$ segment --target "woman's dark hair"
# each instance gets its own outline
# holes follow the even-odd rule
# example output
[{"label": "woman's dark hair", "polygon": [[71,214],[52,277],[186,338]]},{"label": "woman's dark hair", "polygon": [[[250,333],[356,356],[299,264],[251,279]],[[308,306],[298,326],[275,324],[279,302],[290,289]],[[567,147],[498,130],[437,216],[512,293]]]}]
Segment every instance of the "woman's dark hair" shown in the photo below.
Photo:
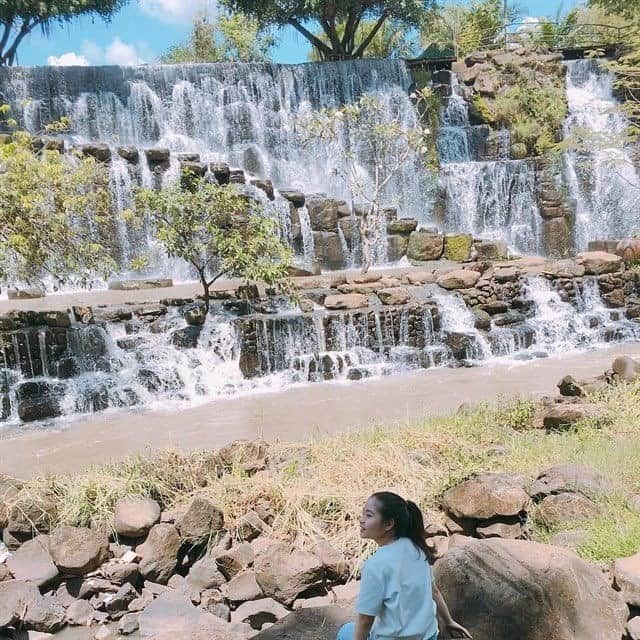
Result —
[{"label": "woman's dark hair", "polygon": [[422,512],[414,502],[406,500],[392,492],[378,492],[370,496],[376,499],[382,519],[386,521],[393,520],[395,524],[395,534],[398,538],[403,537],[409,538],[419,550],[425,554],[427,560],[431,561],[432,557],[431,551],[428,547],[426,541],[424,523]]}]

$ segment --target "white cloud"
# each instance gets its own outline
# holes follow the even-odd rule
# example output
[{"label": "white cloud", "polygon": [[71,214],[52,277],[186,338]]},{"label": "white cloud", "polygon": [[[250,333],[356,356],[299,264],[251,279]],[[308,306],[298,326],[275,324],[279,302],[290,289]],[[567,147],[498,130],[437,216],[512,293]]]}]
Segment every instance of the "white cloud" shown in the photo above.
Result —
[{"label": "white cloud", "polygon": [[140,0],[140,4],[142,11],[155,18],[170,22],[177,21],[184,22],[188,22],[192,21],[194,17],[201,13],[205,12],[210,15],[216,14],[217,6],[217,0]]},{"label": "white cloud", "polygon": [[58,56],[49,56],[46,63],[51,66],[89,66],[90,64],[89,60],[83,55],[79,55],[74,52],[68,52]]},{"label": "white cloud", "polygon": [[81,51],[82,55],[93,64],[100,64],[104,62],[104,49],[98,45],[94,42],[88,40],[84,40],[82,44]]},{"label": "white cloud", "polygon": [[135,45],[130,45],[123,42],[120,38],[116,37],[110,45],[106,48],[105,55],[105,60],[107,64],[115,65],[128,66],[138,65],[143,63],[142,59],[139,55]]}]

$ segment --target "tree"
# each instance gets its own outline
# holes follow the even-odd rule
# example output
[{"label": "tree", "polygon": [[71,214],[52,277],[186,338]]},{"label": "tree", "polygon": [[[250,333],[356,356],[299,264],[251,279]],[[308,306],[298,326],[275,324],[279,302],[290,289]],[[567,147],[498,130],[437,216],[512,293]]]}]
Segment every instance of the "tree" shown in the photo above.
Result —
[{"label": "tree", "polygon": [[[85,276],[85,281],[96,275],[106,278],[115,268],[115,261],[110,257],[108,249],[100,240],[112,236],[110,225],[113,221],[111,196],[107,169],[92,158],[83,157],[74,153],[65,154],[42,146],[39,139],[26,132],[16,131],[12,135],[4,134],[0,152],[0,271],[0,277],[6,282],[26,282],[31,284],[47,273],[63,284],[69,275]],[[65,122],[49,129],[59,133],[65,126]],[[2,113],[7,114],[7,107],[2,107]]]},{"label": "tree", "polygon": [[136,196],[136,210],[128,214],[129,219],[135,219],[140,223],[146,217],[169,256],[183,259],[195,269],[203,289],[203,298],[208,312],[210,300],[210,286],[223,276],[240,277],[246,281],[259,280],[271,285],[278,284],[285,292],[288,287],[287,276],[292,260],[291,250],[278,238],[276,223],[262,214],[257,203],[239,194],[233,185],[221,186],[196,178],[190,180],[188,189],[175,185],[167,186],[158,191],[142,190]]},{"label": "tree", "polygon": [[[435,0],[221,0],[231,11],[239,11],[259,21],[261,25],[277,27],[291,26],[304,36],[321,54],[324,59],[355,59],[362,58],[381,28],[388,22],[396,22],[408,28],[416,27],[419,23],[424,11],[435,4]],[[362,42],[356,39],[360,25],[366,20],[372,20],[374,25]],[[324,41],[313,33],[313,27],[309,23],[316,23],[325,35]],[[344,24],[344,31],[340,31],[340,24]]]},{"label": "tree", "polygon": [[3,0],[0,3],[0,66],[12,65],[16,62],[18,49],[24,38],[36,28],[41,28],[45,34],[48,34],[52,26],[57,23],[61,24],[82,16],[98,16],[107,20],[123,6],[129,1],[127,0]]},{"label": "tree", "polygon": [[[461,57],[486,45],[497,41],[504,27],[503,0],[474,0],[469,4],[448,4],[443,7],[436,7],[424,15],[420,30],[421,43],[425,47],[433,45],[444,48],[453,48],[456,57]],[[519,6],[511,5],[509,9],[508,17],[509,23],[517,20],[521,14]]]},{"label": "tree", "polygon": [[[363,54],[363,58],[408,58],[415,54],[415,44],[409,36],[405,27],[401,24],[386,22],[379,30]],[[376,23],[372,20],[365,20],[359,26],[355,35],[355,42],[358,47],[375,27]],[[314,46],[308,57],[314,61],[320,61],[325,59],[323,52]],[[324,32],[318,32],[314,35],[326,44],[330,44],[328,37]],[[342,38],[346,27],[345,23],[340,23],[337,28],[338,35]]]},{"label": "tree", "polygon": [[[366,205],[358,217],[362,253],[362,273],[366,274],[373,262],[372,245],[377,234],[382,232],[386,222],[382,207],[386,189],[392,179],[404,167],[417,157],[421,163],[428,166],[432,147],[431,131],[418,123],[414,126],[409,126],[395,119],[391,121],[386,117],[384,106],[376,96],[364,94],[355,103],[316,112],[301,122],[305,144],[321,141],[331,142],[342,137],[346,137],[344,164],[335,168],[335,175],[346,184],[355,198]],[[418,111],[423,114],[422,120],[427,120],[428,112],[435,107],[434,95],[429,88],[414,94]],[[363,171],[361,162],[365,157],[367,172]]]},{"label": "tree", "polygon": [[261,62],[269,60],[271,51],[276,42],[272,35],[263,31],[256,19],[238,13],[229,15],[222,15],[212,22],[205,14],[196,18],[189,40],[185,43],[174,47],[161,57],[161,62],[172,64],[220,62]]},{"label": "tree", "polygon": [[635,0],[588,0],[588,5],[591,7],[595,7],[604,10],[606,14],[616,16],[621,16],[626,19],[631,20],[637,19],[640,14],[640,8]]}]

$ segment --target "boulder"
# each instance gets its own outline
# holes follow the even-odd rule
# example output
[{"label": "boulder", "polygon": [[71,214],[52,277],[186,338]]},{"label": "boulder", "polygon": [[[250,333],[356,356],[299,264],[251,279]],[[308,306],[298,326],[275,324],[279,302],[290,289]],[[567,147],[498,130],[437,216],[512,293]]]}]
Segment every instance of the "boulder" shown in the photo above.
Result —
[{"label": "boulder", "polygon": [[507,244],[501,241],[479,240],[474,241],[474,246],[479,260],[499,260],[505,258],[508,254]]},{"label": "boulder", "polygon": [[392,234],[408,235],[417,229],[418,224],[417,220],[409,218],[399,219],[390,221],[387,225],[387,233]]},{"label": "boulder", "polygon": [[105,144],[101,143],[96,143],[92,144],[83,145],[81,149],[83,155],[91,157],[100,162],[108,162],[111,158],[111,150],[109,146]]},{"label": "boulder", "polygon": [[90,626],[94,618],[95,610],[91,604],[86,600],[75,600],[67,609],[66,615],[68,624],[72,626]]},{"label": "boulder", "polygon": [[[57,512],[56,497],[48,491],[34,492],[24,492],[17,494],[11,493],[11,489],[6,489],[10,505],[6,527],[6,532],[20,540],[26,540],[38,533],[48,533],[52,523],[55,519]],[[9,481],[9,486],[15,489],[20,485],[14,485],[13,481]]]},{"label": "boulder", "polygon": [[621,269],[623,261],[621,257],[614,254],[601,251],[595,251],[593,252],[586,252],[578,254],[577,261],[584,266],[586,275],[598,275],[617,272]]},{"label": "boulder", "polygon": [[140,557],[139,572],[145,579],[162,584],[166,584],[176,568],[178,553],[182,543],[178,532],[172,524],[157,524],[151,529],[145,542],[136,548],[136,552]]},{"label": "boulder", "polygon": [[480,273],[473,270],[456,270],[444,274],[438,277],[436,282],[441,287],[448,290],[467,289],[475,286],[480,278]]},{"label": "boulder", "polygon": [[260,598],[264,596],[262,589],[257,583],[256,576],[254,571],[244,571],[231,579],[228,583],[221,586],[221,590],[224,596],[231,602],[243,602]]},{"label": "boulder", "polygon": [[27,607],[22,623],[25,629],[45,634],[52,634],[58,631],[65,625],[66,619],[65,609],[51,598],[40,598]]},{"label": "boulder", "polygon": [[219,466],[220,472],[232,472],[234,469],[248,475],[252,475],[259,471],[266,469],[267,465],[269,446],[264,440],[258,438],[251,440],[237,440],[219,450],[217,456],[216,462]]},{"label": "boulder", "polygon": [[586,397],[587,392],[583,385],[568,374],[558,382],[557,386],[561,395],[565,397]]},{"label": "boulder", "polygon": [[14,580],[10,580],[0,583],[0,630],[15,624],[21,619],[25,610],[34,605],[41,599],[40,593],[35,585],[26,581]]},{"label": "boulder", "polygon": [[267,623],[272,624],[287,616],[289,612],[285,607],[271,598],[265,598],[244,603],[231,613],[231,623],[248,623],[253,629],[260,630]]},{"label": "boulder", "polygon": [[444,251],[444,236],[431,233],[426,230],[419,230],[411,232],[407,249],[407,256],[410,260],[421,261],[439,260],[442,256]]},{"label": "boulder", "polygon": [[487,312],[480,309],[474,309],[473,313],[474,315],[474,327],[479,330],[490,330],[491,326],[491,316]]},{"label": "boulder", "polygon": [[550,528],[562,525],[572,524],[577,521],[585,521],[591,519],[599,513],[597,505],[591,500],[580,494],[574,493],[562,493],[555,495],[550,495],[544,498],[538,507],[538,517],[546,526]]},{"label": "boulder", "polygon": [[378,298],[385,305],[405,305],[410,299],[410,295],[406,288],[400,287],[396,287],[392,288],[381,289],[377,291]]},{"label": "boulder", "polygon": [[167,148],[149,148],[144,150],[145,155],[149,164],[154,165],[169,163],[170,159],[170,150]]},{"label": "boulder", "polygon": [[614,562],[613,569],[614,584],[621,593],[628,605],[634,607],[640,607],[640,552],[632,556],[618,559]]},{"label": "boulder", "polygon": [[543,419],[543,425],[546,430],[561,430],[570,428],[592,416],[593,411],[591,405],[581,404],[564,404],[556,404],[548,408]]},{"label": "boulder", "polygon": [[333,231],[337,228],[338,216],[338,202],[332,198],[314,195],[309,195],[306,202],[312,229],[315,231]]},{"label": "boulder", "polygon": [[216,557],[217,566],[227,579],[232,579],[251,564],[254,560],[254,551],[250,544],[245,542],[235,545],[227,551],[219,554]]},{"label": "boulder", "polygon": [[406,255],[408,244],[408,238],[405,236],[397,234],[387,235],[387,253],[388,261],[392,263],[401,260]]},{"label": "boulder", "polygon": [[82,576],[96,569],[106,560],[108,553],[108,541],[106,536],[88,528],[81,527],[61,526],[52,532],[49,539],[49,552],[53,561],[61,573],[68,575]]},{"label": "boulder", "polygon": [[219,640],[240,640],[240,636],[236,634],[228,624],[216,616],[197,608],[182,594],[175,592],[167,591],[154,600],[146,609],[139,614],[139,629],[140,637],[144,639],[149,638],[168,640],[172,638],[190,638],[196,640],[212,639]]},{"label": "boulder", "polygon": [[136,164],[139,159],[139,152],[136,146],[122,146],[117,148],[117,154],[128,162],[132,164]]},{"label": "boulder", "polygon": [[640,363],[632,358],[627,356],[620,356],[615,359],[612,364],[612,368],[614,372],[621,380],[630,382],[636,379],[640,374]]},{"label": "boulder", "polygon": [[253,640],[325,640],[336,637],[341,626],[353,618],[353,612],[351,607],[340,607],[335,605],[321,608],[303,608],[291,613],[285,618],[269,628],[253,636]]},{"label": "boulder", "polygon": [[205,324],[207,315],[206,307],[204,303],[200,302],[196,302],[188,306],[183,309],[183,316],[188,326],[201,326]]},{"label": "boulder", "polygon": [[187,582],[202,591],[209,589],[217,589],[227,582],[225,577],[219,569],[215,558],[208,555],[194,563],[191,568],[187,577]]},{"label": "boulder", "polygon": [[574,550],[579,548],[588,538],[588,532],[577,528],[576,530],[562,531],[552,536],[550,543],[552,545]]},{"label": "boulder", "polygon": [[139,615],[135,613],[126,613],[120,620],[118,626],[118,631],[120,635],[130,635],[138,631],[139,627]]},{"label": "boulder", "polygon": [[640,616],[635,616],[627,622],[626,630],[629,640],[640,640]]},{"label": "boulder", "polygon": [[201,496],[196,496],[191,502],[187,510],[177,522],[175,526],[183,539],[192,543],[199,543],[211,541],[223,528],[224,524],[224,517],[222,512],[209,500]]},{"label": "boulder", "polygon": [[130,562],[124,563],[119,561],[105,564],[101,569],[102,574],[111,582],[118,585],[121,585],[128,582],[133,583],[137,581],[139,575],[138,568],[138,564],[134,562]]},{"label": "boulder", "polygon": [[118,535],[128,538],[137,538],[146,536],[152,526],[159,522],[161,513],[160,505],[154,500],[150,498],[136,497],[126,497],[119,499],[115,506],[114,523],[114,529]]},{"label": "boulder", "polygon": [[478,526],[476,529],[477,536],[482,539],[498,538],[505,539],[520,539],[526,537],[521,522],[517,521],[515,522],[494,522]]},{"label": "boulder", "polygon": [[452,234],[445,237],[444,256],[447,259],[456,262],[465,262],[470,260],[473,243],[473,237],[468,234]]},{"label": "boulder", "polygon": [[563,464],[542,471],[528,490],[530,496],[536,501],[550,495],[564,493],[579,493],[589,498],[603,497],[611,493],[612,487],[601,474],[589,468],[573,464]]},{"label": "boulder", "polygon": [[497,517],[517,516],[526,510],[529,501],[529,497],[524,489],[526,478],[517,474],[507,473],[491,473],[477,476],[461,483],[447,490],[442,499],[442,508],[456,518],[486,520]]},{"label": "boulder", "polygon": [[28,581],[40,587],[48,584],[58,576],[59,572],[49,553],[49,536],[39,536],[22,544],[7,560],[6,564],[15,579]]},{"label": "boulder", "polygon": [[519,275],[519,271],[515,268],[511,267],[503,267],[496,270],[493,276],[494,279],[497,283],[502,284],[509,282],[514,282],[518,279]]},{"label": "boulder", "polygon": [[284,542],[276,542],[263,554],[258,556],[254,564],[254,568],[257,582],[267,597],[271,597],[287,606],[291,606],[297,597],[306,590],[322,583],[325,573],[323,563],[314,555],[304,551]]},{"label": "boulder", "polygon": [[367,296],[359,293],[352,293],[348,294],[340,294],[328,296],[325,298],[324,307],[330,310],[342,310],[362,308],[368,306],[368,300]]},{"label": "boulder", "polygon": [[299,208],[305,206],[306,197],[302,192],[294,190],[280,190],[279,192],[281,196],[290,202],[295,208]]},{"label": "boulder", "polygon": [[573,552],[557,547],[524,541],[492,539],[479,541],[452,549],[435,565],[435,580],[454,618],[470,630],[475,640],[573,640],[581,639],[620,640],[627,617],[627,608],[621,595],[611,589],[600,568],[583,561]]},{"label": "boulder", "polygon": [[435,273],[427,271],[417,271],[408,273],[406,277],[409,284],[415,286],[429,284],[433,284],[436,282],[437,276]]}]

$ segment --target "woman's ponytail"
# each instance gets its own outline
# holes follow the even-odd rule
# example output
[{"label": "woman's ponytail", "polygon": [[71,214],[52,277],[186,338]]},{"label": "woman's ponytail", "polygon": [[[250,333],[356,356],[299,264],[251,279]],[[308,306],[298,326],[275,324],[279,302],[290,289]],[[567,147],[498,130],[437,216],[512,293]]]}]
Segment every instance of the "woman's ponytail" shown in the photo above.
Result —
[{"label": "woman's ponytail", "polygon": [[419,550],[425,554],[427,560],[431,563],[432,557],[431,551],[427,546],[424,527],[424,521],[422,513],[418,506],[413,502],[404,500],[401,496],[391,492],[379,492],[372,495],[377,501],[382,518],[386,521],[394,520],[395,526],[395,534],[398,538],[403,537],[409,538]]},{"label": "woman's ponytail", "polygon": [[407,507],[409,518],[407,537],[410,538],[417,548],[423,551],[427,559],[430,560],[431,556],[431,552],[427,545],[425,534],[425,531],[423,515],[418,506],[412,501],[407,501]]}]

